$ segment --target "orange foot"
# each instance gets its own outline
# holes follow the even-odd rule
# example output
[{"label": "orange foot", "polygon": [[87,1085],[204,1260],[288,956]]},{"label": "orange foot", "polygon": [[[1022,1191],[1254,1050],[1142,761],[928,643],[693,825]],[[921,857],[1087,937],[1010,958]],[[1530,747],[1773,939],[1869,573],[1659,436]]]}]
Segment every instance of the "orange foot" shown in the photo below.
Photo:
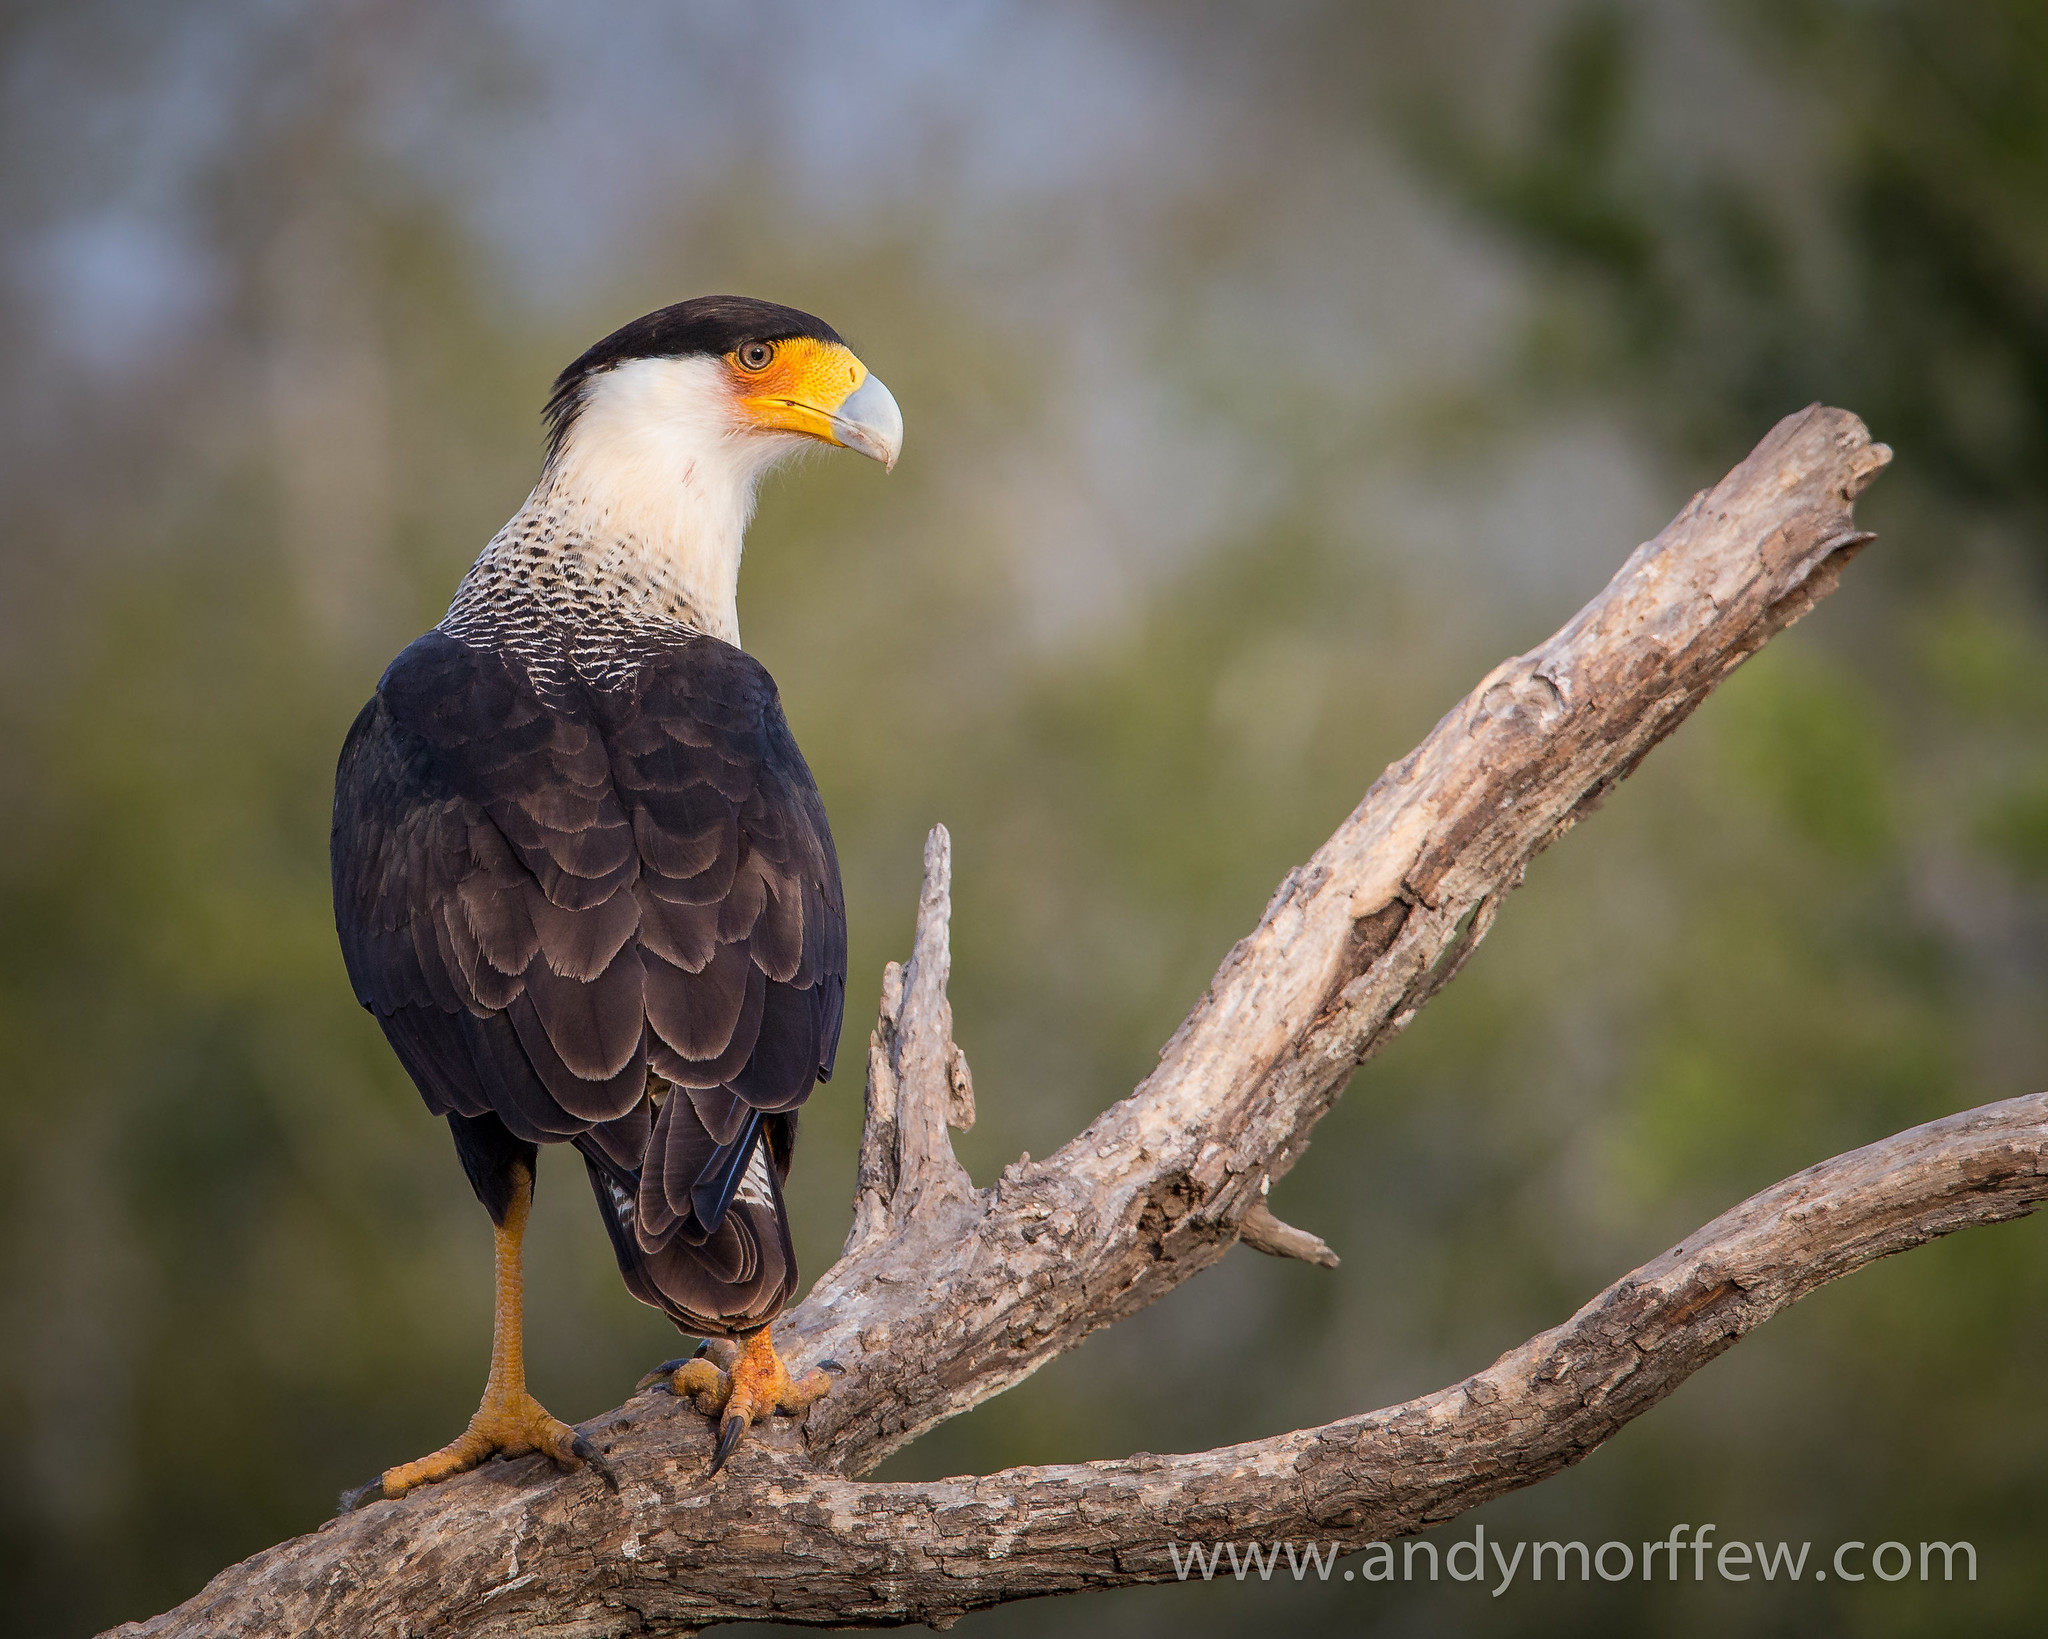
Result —
[{"label": "orange foot", "polygon": [[705,1341],[693,1356],[665,1362],[641,1380],[635,1392],[657,1387],[694,1400],[698,1409],[707,1416],[723,1415],[709,1473],[719,1471],[752,1421],[769,1414],[800,1415],[830,1390],[835,1376],[844,1374],[837,1362],[827,1360],[795,1380],[774,1347],[766,1326],[746,1335],[743,1347],[723,1339]]},{"label": "orange foot", "polygon": [[342,1494],[344,1513],[376,1499],[394,1499],[415,1488],[440,1481],[478,1466],[496,1453],[514,1457],[540,1451],[565,1468],[586,1464],[615,1488],[617,1483],[607,1462],[587,1438],[549,1413],[522,1388],[503,1393],[492,1387],[487,1393],[463,1434],[448,1445],[420,1459],[389,1469],[368,1484]]}]

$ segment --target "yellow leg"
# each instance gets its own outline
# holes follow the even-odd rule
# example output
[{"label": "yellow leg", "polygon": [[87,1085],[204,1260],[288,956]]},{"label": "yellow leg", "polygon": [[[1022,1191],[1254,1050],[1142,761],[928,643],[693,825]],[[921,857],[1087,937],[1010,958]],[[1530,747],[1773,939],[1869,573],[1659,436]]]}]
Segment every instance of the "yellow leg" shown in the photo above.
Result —
[{"label": "yellow leg", "polygon": [[342,1496],[343,1512],[379,1498],[396,1498],[417,1487],[439,1481],[475,1467],[494,1454],[517,1456],[540,1450],[564,1466],[587,1463],[610,1484],[616,1484],[607,1464],[588,1440],[547,1412],[526,1390],[524,1377],[522,1244],[532,1197],[532,1174],[518,1166],[513,1197],[503,1224],[495,1227],[495,1294],[492,1359],[484,1395],[464,1433],[451,1443],[421,1459],[389,1469],[368,1484]]},{"label": "yellow leg", "polygon": [[640,1381],[639,1388],[664,1387],[676,1395],[694,1398],[697,1408],[709,1417],[723,1413],[710,1471],[717,1473],[752,1422],[776,1412],[799,1416],[829,1391],[840,1366],[829,1360],[794,1380],[774,1347],[767,1327],[744,1335],[741,1347],[724,1340],[707,1342],[693,1358],[665,1363]]}]

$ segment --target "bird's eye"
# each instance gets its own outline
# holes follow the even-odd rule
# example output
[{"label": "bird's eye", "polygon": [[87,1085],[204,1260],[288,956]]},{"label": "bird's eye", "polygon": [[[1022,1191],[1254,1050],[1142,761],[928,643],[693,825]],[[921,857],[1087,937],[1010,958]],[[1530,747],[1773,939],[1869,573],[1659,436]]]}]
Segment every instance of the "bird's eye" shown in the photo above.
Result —
[{"label": "bird's eye", "polygon": [[757,372],[765,368],[773,358],[774,350],[769,344],[762,342],[750,342],[738,348],[736,357],[742,368],[752,372]]}]

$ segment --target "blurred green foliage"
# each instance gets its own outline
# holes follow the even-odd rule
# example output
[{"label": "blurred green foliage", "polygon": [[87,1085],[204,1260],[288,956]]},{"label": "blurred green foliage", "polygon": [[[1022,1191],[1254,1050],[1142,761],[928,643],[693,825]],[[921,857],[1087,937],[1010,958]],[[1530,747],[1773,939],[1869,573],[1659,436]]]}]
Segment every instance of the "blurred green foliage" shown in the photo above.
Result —
[{"label": "blurred green foliage", "polygon": [[[815,308],[845,330],[906,407],[910,453],[893,478],[818,461],[772,484],[751,540],[741,613],[826,792],[847,869],[855,972],[839,1075],[807,1112],[794,1201],[801,1256],[815,1274],[845,1233],[862,1052],[882,962],[906,949],[922,832],[942,818],[957,838],[955,1008],[983,1114],[960,1148],[976,1176],[1056,1147],[1136,1079],[1278,880],[1489,665],[1543,638],[1650,531],[1788,410],[1820,397],[1857,409],[1900,455],[1861,511],[1882,534],[1832,600],[1742,671],[1599,812],[1536,864],[1477,959],[1330,1115],[1275,1205],[1343,1252],[1336,1274],[1243,1253],[890,1462],[901,1477],[1216,1444],[1334,1417],[1453,1382],[1759,1186],[1918,1120],[2041,1086],[2048,1032],[2048,610],[2041,545],[2048,452],[2048,64],[2036,9],[1981,0],[1620,8],[1308,5],[1248,12],[884,9],[811,39],[786,8],[557,24],[516,8],[152,7],[110,2],[8,14],[0,171],[16,245],[0,300],[0,751],[0,1388],[23,1436],[0,1519],[8,1632],[75,1634],[182,1599],[225,1563],[323,1520],[339,1487],[445,1440],[472,1408],[487,1350],[489,1240],[445,1139],[348,993],[328,919],[325,843],[333,753],[385,658],[438,617],[457,576],[529,484],[550,372],[617,320],[689,291],[739,287]],[[1304,1631],[2033,1632],[2044,1592],[2048,1240],[2031,1224],[1968,1233],[1832,1286],[1752,1338],[1579,1467],[1438,1534],[1637,1541],[1712,1518],[1726,1539],[1974,1541],[1978,1583],[1518,1586],[1178,1585],[985,1614],[962,1631]],[[532,1243],[531,1372],[550,1407],[574,1419],[613,1403],[673,1336],[622,1293],[577,1167],[547,1158]],[[838,158],[851,114],[878,105],[859,163]]]}]

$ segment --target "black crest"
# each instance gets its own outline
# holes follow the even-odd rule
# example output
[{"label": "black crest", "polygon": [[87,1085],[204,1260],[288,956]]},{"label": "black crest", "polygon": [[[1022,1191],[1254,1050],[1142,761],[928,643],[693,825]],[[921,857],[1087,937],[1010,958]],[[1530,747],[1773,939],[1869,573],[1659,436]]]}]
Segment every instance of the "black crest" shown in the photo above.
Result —
[{"label": "black crest", "polygon": [[584,400],[586,385],[597,375],[631,359],[724,355],[750,341],[777,341],[802,336],[842,345],[840,336],[822,320],[800,310],[759,299],[716,294],[684,301],[635,319],[593,345],[557,376],[544,411],[550,460],[555,455]]}]

